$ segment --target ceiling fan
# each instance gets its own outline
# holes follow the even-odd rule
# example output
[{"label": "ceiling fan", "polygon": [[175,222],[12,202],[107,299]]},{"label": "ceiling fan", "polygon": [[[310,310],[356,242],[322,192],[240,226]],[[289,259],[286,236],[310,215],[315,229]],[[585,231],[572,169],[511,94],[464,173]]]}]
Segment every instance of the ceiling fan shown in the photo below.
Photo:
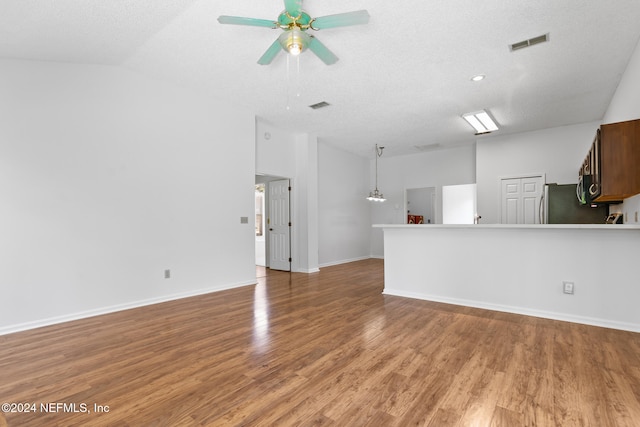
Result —
[{"label": "ceiling fan", "polygon": [[265,65],[270,64],[282,49],[294,56],[298,55],[308,48],[326,64],[331,65],[337,61],[338,57],[316,38],[307,33],[308,29],[316,30],[369,23],[369,15],[366,10],[362,10],[313,18],[302,9],[302,0],[284,0],[285,9],[278,17],[276,21],[260,19],[221,15],[217,20],[222,24],[243,25],[265,27],[275,29],[279,28],[284,31],[266,51],[258,61],[258,64]]}]

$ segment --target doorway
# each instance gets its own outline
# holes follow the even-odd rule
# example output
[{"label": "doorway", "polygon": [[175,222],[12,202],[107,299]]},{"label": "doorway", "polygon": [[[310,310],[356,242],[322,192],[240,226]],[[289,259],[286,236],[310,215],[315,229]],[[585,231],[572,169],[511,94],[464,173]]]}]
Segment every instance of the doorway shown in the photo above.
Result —
[{"label": "doorway", "polygon": [[256,175],[255,192],[256,231],[255,242],[255,265],[276,270],[291,271],[291,238],[292,232],[290,195],[291,191],[290,179],[274,176]]},{"label": "doorway", "polygon": [[435,187],[423,187],[425,188],[406,189],[406,212],[405,223],[410,224],[431,224],[436,223],[436,191]]},{"label": "doorway", "polygon": [[266,187],[266,183],[260,183],[255,185],[255,262],[257,266],[266,267],[266,235],[265,231],[266,219],[266,196],[265,198]]}]

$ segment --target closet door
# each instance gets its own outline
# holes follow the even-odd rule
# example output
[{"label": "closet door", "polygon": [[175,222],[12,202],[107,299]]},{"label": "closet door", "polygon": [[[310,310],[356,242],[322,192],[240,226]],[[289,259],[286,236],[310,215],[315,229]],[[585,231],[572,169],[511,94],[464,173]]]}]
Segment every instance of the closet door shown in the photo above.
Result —
[{"label": "closet door", "polygon": [[539,224],[540,221],[538,213],[542,195],[544,190],[544,180],[542,176],[530,176],[526,177],[501,179],[501,223],[506,224]]}]

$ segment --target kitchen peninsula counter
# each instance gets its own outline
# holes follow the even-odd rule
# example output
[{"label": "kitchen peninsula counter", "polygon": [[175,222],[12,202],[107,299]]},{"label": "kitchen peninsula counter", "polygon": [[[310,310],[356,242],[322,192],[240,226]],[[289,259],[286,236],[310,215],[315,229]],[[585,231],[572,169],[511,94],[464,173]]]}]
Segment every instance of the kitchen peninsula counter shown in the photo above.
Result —
[{"label": "kitchen peninsula counter", "polygon": [[[379,224],[373,226],[384,230],[385,294],[401,296],[529,315],[640,332],[640,225],[578,224],[513,225],[503,224],[455,225]],[[564,294],[563,282],[574,283],[574,294]]]}]

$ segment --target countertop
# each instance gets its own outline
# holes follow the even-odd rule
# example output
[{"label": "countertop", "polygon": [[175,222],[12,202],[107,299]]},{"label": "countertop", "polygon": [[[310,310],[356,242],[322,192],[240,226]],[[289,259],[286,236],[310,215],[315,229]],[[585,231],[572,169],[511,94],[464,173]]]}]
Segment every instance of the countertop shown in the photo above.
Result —
[{"label": "countertop", "polygon": [[630,224],[374,224],[373,228],[404,229],[402,228],[419,230],[422,229],[510,229],[588,229],[611,230],[640,230],[640,225]]}]

